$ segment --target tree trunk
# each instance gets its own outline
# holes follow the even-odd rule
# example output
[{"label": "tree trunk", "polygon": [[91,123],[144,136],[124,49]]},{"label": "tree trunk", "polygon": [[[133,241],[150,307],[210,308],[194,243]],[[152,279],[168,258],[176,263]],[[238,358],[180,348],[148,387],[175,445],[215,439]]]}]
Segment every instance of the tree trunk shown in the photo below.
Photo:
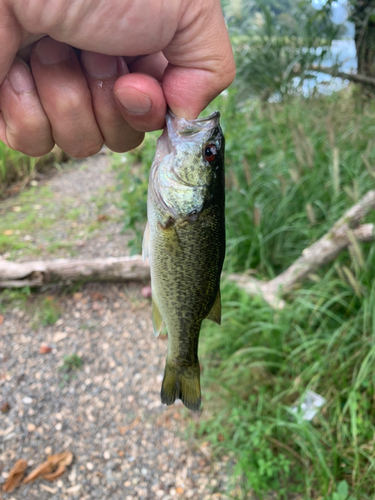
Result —
[{"label": "tree trunk", "polygon": [[[353,9],[352,19],[355,25],[355,42],[357,54],[358,73],[370,77],[375,77],[375,0],[353,0]],[[363,92],[371,97],[375,97],[375,91],[373,86],[365,84],[362,84]]]}]

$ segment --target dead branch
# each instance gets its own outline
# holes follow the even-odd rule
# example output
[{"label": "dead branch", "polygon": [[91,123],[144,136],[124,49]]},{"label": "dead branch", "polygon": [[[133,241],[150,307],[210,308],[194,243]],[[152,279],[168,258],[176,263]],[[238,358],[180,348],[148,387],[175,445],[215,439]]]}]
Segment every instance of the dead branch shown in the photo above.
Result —
[{"label": "dead branch", "polygon": [[315,71],[321,72],[329,75],[333,77],[337,77],[358,83],[366,84],[371,85],[375,87],[375,78],[365,75],[356,73],[356,74],[341,72],[343,71],[337,71],[331,68],[318,66],[319,65],[313,65],[312,68]]},{"label": "dead branch", "polygon": [[90,281],[140,281],[149,279],[150,275],[149,265],[143,261],[141,256],[138,255],[133,257],[111,258],[82,260],[74,259],[60,259],[49,261],[39,261],[20,263],[12,262],[4,260],[0,260],[0,288],[13,287],[19,288],[27,286],[32,287],[39,287],[46,284],[59,282]]},{"label": "dead branch", "polygon": [[312,245],[304,250],[301,255],[293,264],[277,277],[267,282],[260,281],[245,275],[232,274],[229,279],[235,282],[250,295],[261,295],[273,308],[283,308],[285,304],[281,297],[292,290],[323,265],[335,259],[338,254],[350,245],[354,245],[358,242],[366,242],[375,240],[375,229],[374,224],[367,224],[359,225],[361,221],[370,210],[375,209],[375,189],[367,193],[361,200],[347,211],[332,227],[325,235]]}]

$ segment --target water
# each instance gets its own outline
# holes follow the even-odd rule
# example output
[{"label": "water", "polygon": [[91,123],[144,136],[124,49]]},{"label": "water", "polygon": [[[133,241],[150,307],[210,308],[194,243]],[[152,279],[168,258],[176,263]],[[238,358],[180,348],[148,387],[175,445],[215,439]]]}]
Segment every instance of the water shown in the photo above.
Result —
[{"label": "water", "polygon": [[[329,68],[338,65],[340,71],[347,73],[356,73],[357,69],[356,50],[354,40],[350,39],[345,39],[341,40],[334,40],[327,55],[320,65]],[[333,77],[327,74],[316,71],[310,71],[309,73],[313,78],[303,80],[301,90],[302,94],[306,97],[310,96],[313,92],[329,95],[348,86],[349,81],[338,77]],[[300,77],[296,77],[292,80],[297,88],[301,82]],[[315,52],[318,56],[322,49],[318,48]]]}]

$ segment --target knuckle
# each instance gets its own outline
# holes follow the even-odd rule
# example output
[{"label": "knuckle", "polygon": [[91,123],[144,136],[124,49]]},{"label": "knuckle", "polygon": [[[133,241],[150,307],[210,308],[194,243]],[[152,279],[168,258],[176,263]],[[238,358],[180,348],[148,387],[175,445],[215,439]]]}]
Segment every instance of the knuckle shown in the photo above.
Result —
[{"label": "knuckle", "polygon": [[103,142],[96,142],[98,143],[80,145],[82,144],[73,144],[67,147],[64,147],[58,144],[60,148],[70,156],[74,158],[81,159],[97,154],[101,149],[103,145]]}]

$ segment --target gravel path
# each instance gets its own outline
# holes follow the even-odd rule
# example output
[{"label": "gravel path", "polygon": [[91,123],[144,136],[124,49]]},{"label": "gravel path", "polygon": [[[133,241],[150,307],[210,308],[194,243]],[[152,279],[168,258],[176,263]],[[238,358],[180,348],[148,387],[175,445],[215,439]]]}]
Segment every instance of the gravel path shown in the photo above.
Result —
[{"label": "gravel path", "polygon": [[[214,461],[206,444],[185,439],[185,429],[199,418],[178,403],[168,408],[160,403],[160,389],[167,347],[166,339],[152,336],[150,301],[142,296],[140,284],[87,284],[78,288],[61,289],[49,288],[20,302],[12,298],[0,317],[0,388],[0,404],[5,412],[0,414],[0,482],[4,482],[12,465],[19,457],[27,460],[30,470],[45,460],[48,455],[68,450],[74,453],[74,460],[67,472],[54,482],[40,480],[20,487],[10,494],[0,492],[0,498],[37,500],[54,499],[109,499],[113,500],[150,499],[226,499],[227,475],[226,460]],[[121,214],[116,205],[119,195],[113,188],[117,179],[109,168],[109,158],[102,154],[73,166],[47,181],[54,194],[54,210],[61,210],[68,199],[79,212],[79,219],[73,230],[71,222],[61,218],[48,231],[59,240],[71,239],[78,257],[116,256],[126,254],[126,243],[129,236],[121,233]],[[53,325],[44,326],[36,320],[40,304],[48,300],[57,305],[60,317]],[[97,197],[102,199],[100,211],[108,216],[100,227],[90,234],[84,232],[77,242],[77,232],[98,218]],[[64,357],[73,355],[82,360],[82,367],[65,372],[60,367],[68,365]],[[30,227],[30,233],[43,257],[50,257],[43,246],[46,235],[33,234]],[[66,249],[62,246],[52,258],[66,256]],[[6,201],[5,210],[18,203],[15,199]],[[41,353],[41,346],[52,348],[51,352]],[[19,260],[27,258],[20,251]]]}]

